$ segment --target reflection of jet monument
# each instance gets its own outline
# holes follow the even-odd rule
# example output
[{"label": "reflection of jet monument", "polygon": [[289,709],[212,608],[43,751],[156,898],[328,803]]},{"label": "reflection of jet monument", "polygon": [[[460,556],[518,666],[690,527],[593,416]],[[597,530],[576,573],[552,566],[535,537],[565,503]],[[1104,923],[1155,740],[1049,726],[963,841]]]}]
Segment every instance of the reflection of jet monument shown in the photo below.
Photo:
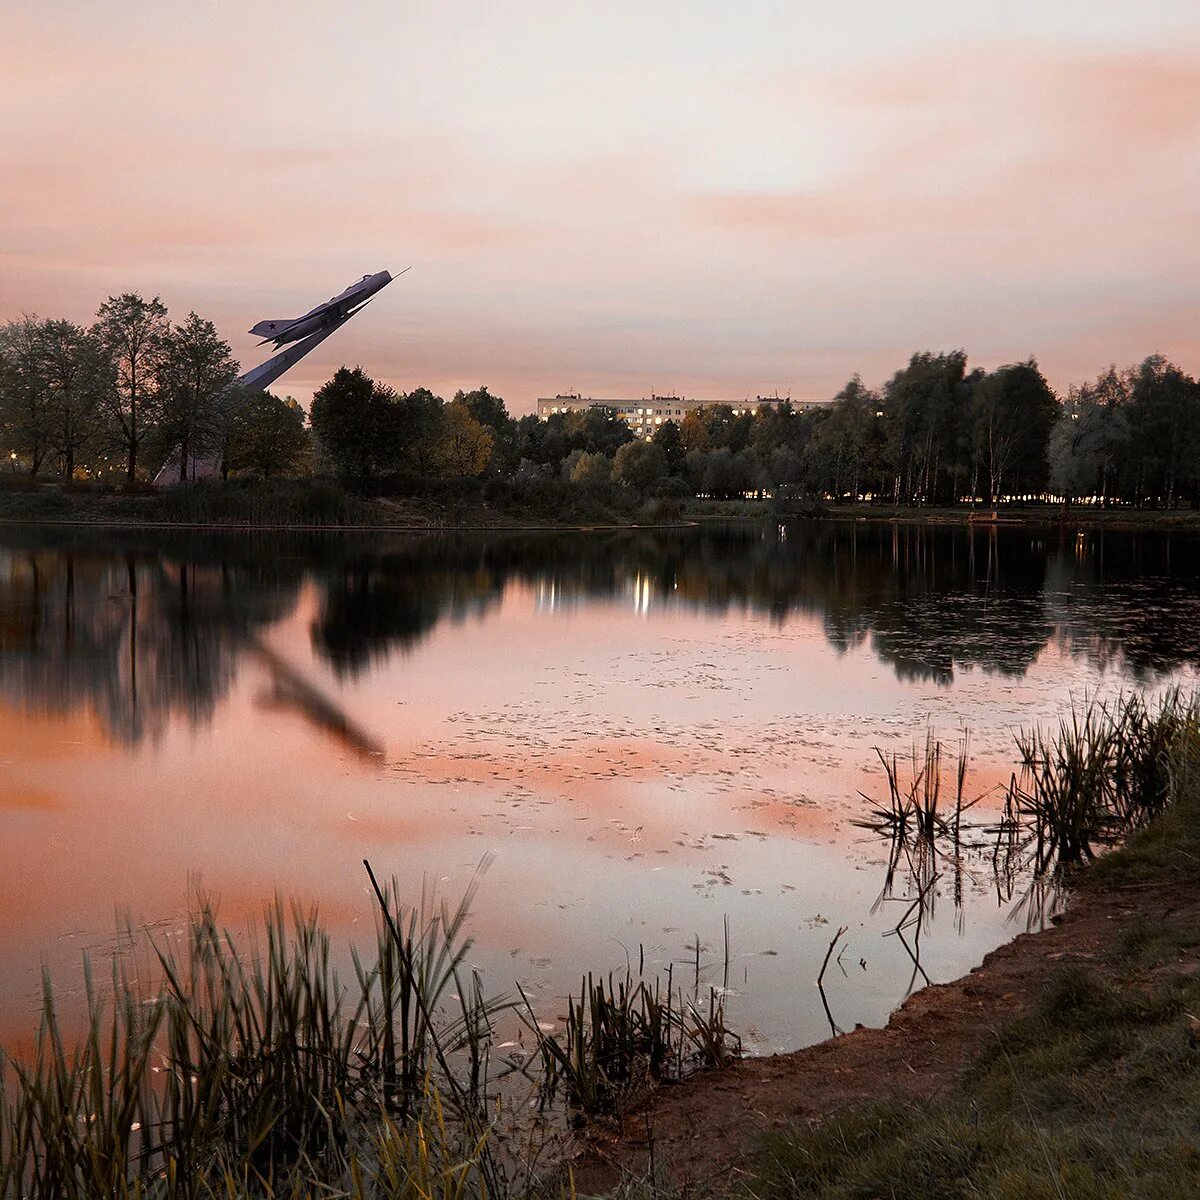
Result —
[{"label": "reflection of jet monument", "polygon": [[[235,387],[265,390],[318,345],[364,308],[374,296],[392,281],[393,277],[386,269],[373,274],[365,275],[338,295],[318,305],[300,317],[260,321],[248,331],[264,338],[260,345],[271,343],[285,348],[258,366],[242,374],[235,382]],[[194,456],[188,464],[188,477],[193,480],[216,475],[220,463],[213,457]],[[181,478],[180,456],[178,451],[165,462],[153,481],[159,485],[179,482]]]}]

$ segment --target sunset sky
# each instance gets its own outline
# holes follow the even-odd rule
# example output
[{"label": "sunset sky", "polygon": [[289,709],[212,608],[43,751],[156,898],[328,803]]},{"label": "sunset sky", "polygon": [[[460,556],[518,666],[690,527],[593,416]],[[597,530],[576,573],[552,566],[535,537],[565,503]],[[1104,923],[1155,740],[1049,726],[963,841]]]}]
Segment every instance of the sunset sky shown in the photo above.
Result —
[{"label": "sunset sky", "polygon": [[275,387],[304,400],[341,362],[357,363],[400,388],[491,385],[518,415],[560,389],[607,396],[674,390],[702,397],[829,396],[855,371],[877,384],[917,349],[965,349],[984,367],[1036,355],[1056,388],[1157,350],[1200,372],[1200,10],[1194,0],[912,0],[908,3],[549,3],[179,3],[174,0],[0,0],[0,320],[27,311],[85,321],[110,292],[160,293],[177,318],[193,309],[213,319],[247,368],[264,355],[244,331],[257,319],[295,316],[370,270],[414,268]]}]

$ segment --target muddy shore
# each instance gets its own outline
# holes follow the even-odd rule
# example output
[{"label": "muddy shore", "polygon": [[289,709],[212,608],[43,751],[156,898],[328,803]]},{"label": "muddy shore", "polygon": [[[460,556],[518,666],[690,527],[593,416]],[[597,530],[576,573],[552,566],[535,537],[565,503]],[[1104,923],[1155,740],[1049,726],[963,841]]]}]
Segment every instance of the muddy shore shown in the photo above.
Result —
[{"label": "muddy shore", "polygon": [[[1065,967],[1079,965],[1101,985],[1136,994],[1170,976],[1173,983],[1200,975],[1200,881],[1174,868],[1195,856],[1178,844],[1166,853],[1176,861],[1150,878],[1116,869],[1083,873],[1069,906],[1042,931],[1021,934],[986,957],[980,966],[956,981],[929,986],[909,998],[882,1029],[862,1028],[793,1053],[741,1060],[724,1069],[661,1088],[616,1121],[594,1127],[573,1169],[578,1188],[596,1194],[652,1172],[684,1193],[726,1195],[754,1181],[766,1142],[778,1132],[813,1126],[840,1111],[878,1102],[907,1104],[941,1099],[953,1106],[975,1104],[962,1079],[973,1061],[996,1045],[1014,1023],[1034,1011],[1049,979]],[[1130,972],[1129,947],[1149,921],[1165,955]]]}]

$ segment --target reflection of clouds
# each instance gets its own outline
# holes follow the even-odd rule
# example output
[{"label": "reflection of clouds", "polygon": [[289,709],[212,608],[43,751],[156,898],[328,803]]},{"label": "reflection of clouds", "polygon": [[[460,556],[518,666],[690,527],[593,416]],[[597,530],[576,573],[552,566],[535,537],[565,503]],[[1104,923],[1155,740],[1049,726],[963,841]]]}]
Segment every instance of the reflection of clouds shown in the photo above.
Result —
[{"label": "reflection of clouds", "polygon": [[[551,1006],[582,970],[610,962],[616,937],[668,957],[695,931],[709,938],[729,912],[737,951],[779,950],[751,963],[751,1017],[794,1045],[807,1018],[793,981],[814,976],[829,936],[812,918],[868,917],[879,887],[873,848],[845,823],[882,784],[871,746],[904,753],[930,723],[952,744],[963,721],[978,729],[972,795],[1007,775],[1013,726],[1052,716],[1066,686],[1094,682],[1096,664],[1188,652],[1188,635],[1160,619],[1196,589],[1192,542],[1150,537],[1076,543],[1041,533],[794,524],[784,540],[757,527],[474,537],[264,539],[248,563],[241,538],[185,554],[51,552],[42,540],[0,555],[0,757],[17,761],[9,782],[25,807],[5,810],[6,888],[0,888],[0,1022],[35,989],[40,960],[76,967],[75,929],[110,931],[114,905],[153,918],[180,911],[195,871],[235,926],[275,892],[317,902],[332,922],[354,937],[373,923],[360,859],[402,879],[414,900],[426,871],[454,895],[486,848],[499,851],[473,925],[493,985],[534,979]],[[947,927],[926,965],[935,977],[958,973],[1012,932],[990,900],[974,908],[965,940]],[[137,631],[141,733],[154,748],[114,741],[106,691],[128,703],[119,672],[127,670],[131,628]],[[870,927],[872,976],[838,1014],[886,1012],[896,998],[883,957],[895,946]],[[360,755],[355,728],[386,738],[386,759]],[[128,559],[133,558],[138,618],[132,621]]]},{"label": "reflection of clouds", "polygon": [[64,807],[64,801],[62,797],[46,789],[34,785],[14,783],[0,784],[0,812],[13,812],[17,811],[44,812],[56,811]]}]

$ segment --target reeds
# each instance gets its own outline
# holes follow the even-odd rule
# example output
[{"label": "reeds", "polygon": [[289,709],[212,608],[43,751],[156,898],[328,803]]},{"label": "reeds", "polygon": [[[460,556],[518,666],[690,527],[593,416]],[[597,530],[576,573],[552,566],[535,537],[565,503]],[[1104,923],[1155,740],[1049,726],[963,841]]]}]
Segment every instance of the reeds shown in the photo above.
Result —
[{"label": "reeds", "polygon": [[[9,1060],[0,1085],[0,1200],[92,1200],[101,1197],[383,1196],[409,1194],[393,1182],[417,1167],[421,1194],[455,1196],[470,1182],[475,1195],[495,1187],[498,1168],[488,1149],[485,1093],[491,1020],[503,1002],[483,998],[477,980],[465,988],[458,975],[470,943],[462,931],[474,884],[457,907],[437,906],[428,890],[419,909],[396,909],[382,891],[375,964],[354,958],[354,980],[343,980],[331,962],[329,941],[312,914],[277,903],[267,912],[261,937],[237,943],[205,905],[191,918],[184,947],[153,946],[160,986],[147,995],[117,959],[109,993],[103,996],[86,968],[82,1036],[65,1038],[49,980],[44,985],[41,1027],[28,1060]],[[450,985],[457,991],[457,1011],[447,1011]]]},{"label": "reeds", "polygon": [[[115,958],[110,986],[97,988],[87,962],[81,1033],[67,1037],[49,979],[44,982],[41,1026],[29,1056],[0,1059],[0,1200],[241,1200],[252,1197],[460,1200],[507,1193],[511,1168],[533,1175],[497,1127],[501,1096],[488,1077],[494,1022],[511,1004],[485,996],[478,975],[463,976],[470,943],[464,930],[478,875],[456,906],[440,903],[427,886],[417,906],[401,908],[365,864],[378,905],[373,961],[351,953],[352,973],[343,979],[316,915],[276,901],[252,935],[238,939],[221,927],[211,906],[200,902],[177,946],[168,939],[148,943],[155,987],[140,986],[129,959]],[[531,1076],[544,1105],[561,1095],[572,1113],[605,1113],[642,1083],[725,1062],[741,1045],[726,1025],[722,990],[700,1001],[698,940],[696,990],[690,1002],[667,983],[626,976],[586,982],[560,1040],[538,1031],[540,1073]]]},{"label": "reeds", "polygon": [[562,1094],[575,1114],[591,1116],[614,1112],[624,1100],[658,1080],[683,1077],[692,1070],[722,1065],[741,1052],[741,1040],[727,1028],[723,990],[710,986],[707,1002],[687,998],[673,987],[673,970],[650,981],[627,971],[598,980],[589,974],[582,980],[579,998],[569,995],[563,1035],[557,1037],[541,1028],[527,999],[524,1016],[539,1049],[541,1073],[540,1090],[543,1104]]},{"label": "reeds", "polygon": [[1140,694],[1124,694],[1111,701],[1085,700],[1050,730],[1037,728],[1016,737],[1023,767],[1008,789],[1009,818],[1031,833],[1034,840],[1034,866],[1039,874],[1058,866],[1072,866],[1095,857],[1096,850],[1111,846],[1161,813],[1172,795],[1172,773],[1178,747],[1195,738],[1200,727],[1200,704],[1195,696],[1186,698],[1175,688],[1151,707]]},{"label": "reeds", "polygon": [[1042,882],[1058,879],[1062,870],[1091,859],[1160,814],[1179,790],[1183,772],[1192,769],[1200,736],[1200,698],[1172,690],[1152,705],[1138,693],[1123,694],[1111,700],[1084,699],[1049,729],[1037,727],[1016,734],[1020,765],[1004,792],[1003,814],[997,823],[969,825],[963,816],[984,797],[965,798],[969,742],[964,734],[952,772],[946,769],[942,744],[929,732],[922,750],[915,744],[907,772],[898,756],[877,751],[887,782],[887,799],[854,824],[889,838],[892,847],[881,900],[893,898],[893,880],[901,864],[907,864],[908,883],[918,896],[929,896],[916,915],[924,920],[935,894],[928,882],[938,874],[940,858],[953,863],[957,899],[964,853],[990,847],[998,895],[1011,899],[1013,880],[1026,875],[1036,883],[1028,909],[1037,915],[1058,889],[1047,891]]},{"label": "reeds", "polygon": [[930,841],[961,826],[962,815],[981,799],[966,800],[965,793],[969,756],[969,736],[964,733],[957,752],[953,776],[954,792],[952,809],[943,809],[944,751],[942,742],[929,729],[922,749],[914,742],[906,773],[897,754],[887,755],[877,746],[875,751],[884,769],[888,790],[886,807],[876,807],[870,811],[869,818],[854,822],[859,826],[905,839],[913,837]]}]

